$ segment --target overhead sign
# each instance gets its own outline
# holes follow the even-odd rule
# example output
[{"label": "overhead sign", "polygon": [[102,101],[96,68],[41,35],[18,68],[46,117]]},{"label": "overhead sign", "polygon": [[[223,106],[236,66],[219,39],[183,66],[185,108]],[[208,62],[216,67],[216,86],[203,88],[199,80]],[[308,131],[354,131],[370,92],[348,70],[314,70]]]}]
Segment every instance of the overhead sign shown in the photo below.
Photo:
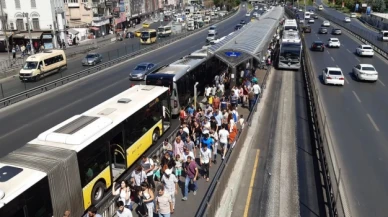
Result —
[{"label": "overhead sign", "polygon": [[366,12],[367,15],[370,15],[371,13],[371,8],[372,7],[368,6]]},{"label": "overhead sign", "polygon": [[355,11],[356,13],[359,9],[359,4],[356,4],[355,9]]},{"label": "overhead sign", "polygon": [[228,51],[230,52],[225,52],[225,55],[229,57],[237,57],[241,56],[241,53],[240,52],[236,52]]}]

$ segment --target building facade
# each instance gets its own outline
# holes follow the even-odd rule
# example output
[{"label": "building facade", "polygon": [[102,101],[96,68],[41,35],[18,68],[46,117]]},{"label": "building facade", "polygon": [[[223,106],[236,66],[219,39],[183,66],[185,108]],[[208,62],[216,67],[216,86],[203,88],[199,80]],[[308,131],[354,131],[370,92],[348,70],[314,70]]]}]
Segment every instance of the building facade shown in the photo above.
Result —
[{"label": "building facade", "polygon": [[[57,46],[57,36],[59,37],[60,30],[58,30],[58,16],[60,19],[59,23],[64,23],[63,16],[63,0],[0,0],[6,19],[6,30],[12,33],[10,40],[10,45],[29,43],[31,37],[35,49],[43,43],[46,49],[51,49]],[[27,33],[29,29],[31,33]]]}]

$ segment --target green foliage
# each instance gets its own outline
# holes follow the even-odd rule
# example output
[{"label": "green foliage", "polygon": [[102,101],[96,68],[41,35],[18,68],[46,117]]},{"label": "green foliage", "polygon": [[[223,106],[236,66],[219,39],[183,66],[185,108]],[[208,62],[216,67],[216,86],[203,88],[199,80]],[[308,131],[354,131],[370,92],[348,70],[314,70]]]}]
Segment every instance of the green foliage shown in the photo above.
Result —
[{"label": "green foliage", "polygon": [[384,12],[386,8],[386,4],[384,0],[373,0],[372,3],[373,10],[377,12]]}]

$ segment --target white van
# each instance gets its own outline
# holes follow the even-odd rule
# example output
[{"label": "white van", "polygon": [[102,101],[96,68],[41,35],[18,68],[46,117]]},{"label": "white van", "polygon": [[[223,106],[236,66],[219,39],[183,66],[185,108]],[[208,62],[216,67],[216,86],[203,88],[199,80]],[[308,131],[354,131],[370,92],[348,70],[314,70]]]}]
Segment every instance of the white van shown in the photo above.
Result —
[{"label": "white van", "polygon": [[388,31],[383,30],[383,31],[380,32],[379,35],[380,40],[384,41],[388,41]]},{"label": "white van", "polygon": [[52,50],[41,53],[35,54],[28,57],[23,67],[19,73],[19,77],[21,81],[26,81],[31,80],[38,81],[42,77],[48,74],[55,72],[59,72],[63,68],[67,68],[67,62],[65,52],[62,50]]},{"label": "white van", "polygon": [[217,28],[214,24],[212,27],[211,25],[208,31],[209,34],[213,34],[217,35]]},{"label": "white van", "polygon": [[157,32],[158,30],[158,36],[161,37],[167,37],[171,35],[172,31],[172,30],[171,26],[159,26]]}]

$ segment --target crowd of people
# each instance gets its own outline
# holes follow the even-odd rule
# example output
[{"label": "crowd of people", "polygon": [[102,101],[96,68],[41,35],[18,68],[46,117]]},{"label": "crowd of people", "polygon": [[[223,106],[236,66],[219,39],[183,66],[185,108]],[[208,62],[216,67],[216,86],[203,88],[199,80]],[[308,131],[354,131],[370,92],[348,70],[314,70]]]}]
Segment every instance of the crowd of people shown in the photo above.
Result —
[{"label": "crowd of people", "polygon": [[[202,178],[208,183],[211,177],[210,168],[220,160],[224,160],[228,150],[234,147],[240,130],[244,128],[245,123],[244,116],[238,114],[238,107],[244,107],[252,109],[261,91],[254,69],[247,63],[241,70],[239,86],[230,87],[230,73],[225,71],[215,76],[212,84],[205,87],[204,98],[198,108],[194,104],[181,108],[179,115],[180,127],[173,140],[165,139],[162,145],[162,157],[156,156],[150,157],[142,156],[141,162],[132,173],[130,180],[122,180],[117,191],[115,182],[112,188],[112,194],[118,196],[117,207],[117,217],[132,217],[132,211],[141,216],[153,217],[155,212],[161,217],[169,217],[174,213],[177,196],[181,185],[182,201],[189,201],[190,194],[196,195],[198,188],[198,180]],[[89,217],[98,216],[92,206]]]}]

